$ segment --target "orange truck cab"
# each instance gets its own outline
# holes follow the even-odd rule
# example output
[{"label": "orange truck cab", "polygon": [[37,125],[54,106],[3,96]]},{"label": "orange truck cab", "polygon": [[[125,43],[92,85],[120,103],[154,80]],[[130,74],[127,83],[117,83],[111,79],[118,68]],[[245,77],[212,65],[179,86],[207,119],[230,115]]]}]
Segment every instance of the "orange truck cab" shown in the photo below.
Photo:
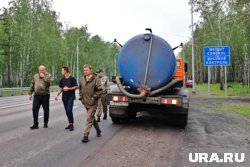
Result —
[{"label": "orange truck cab", "polygon": [[177,67],[176,72],[174,78],[176,79],[180,79],[184,81],[185,79],[185,67],[184,69],[185,65],[183,59],[184,58],[177,57],[176,59],[177,63]]}]

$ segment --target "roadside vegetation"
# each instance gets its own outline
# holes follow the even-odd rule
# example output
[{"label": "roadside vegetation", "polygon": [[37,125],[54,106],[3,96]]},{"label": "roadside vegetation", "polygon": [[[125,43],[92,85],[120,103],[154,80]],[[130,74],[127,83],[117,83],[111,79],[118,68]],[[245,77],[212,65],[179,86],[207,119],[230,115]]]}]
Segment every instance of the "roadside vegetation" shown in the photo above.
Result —
[{"label": "roadside vegetation", "polygon": [[[58,83],[61,76],[60,70],[62,66],[69,66],[72,74],[75,77],[78,70],[81,77],[84,74],[82,68],[84,64],[91,64],[93,69],[95,70],[100,68],[104,70],[108,76],[113,75],[115,70],[114,61],[119,52],[119,47],[111,41],[104,41],[101,36],[95,34],[91,34],[88,29],[88,25],[83,25],[80,27],[74,27],[66,23],[66,25],[59,21],[60,15],[53,8],[53,1],[43,0],[9,0],[9,6],[7,7],[0,8],[0,87],[24,87],[29,86],[33,75],[38,72],[38,66],[42,64],[46,66],[47,71],[53,75],[55,79],[55,83]],[[79,66],[77,69],[77,56],[79,60]]]},{"label": "roadside vegetation", "polygon": [[[250,0],[189,0],[189,3],[193,6],[193,10],[195,13],[199,13],[200,19],[194,25],[194,54],[195,76],[196,83],[202,83],[207,82],[208,76],[208,68],[204,65],[203,52],[203,48],[209,46],[230,46],[230,64],[227,68],[227,78],[228,82],[235,82],[242,83],[245,85],[250,85],[250,34]],[[224,81],[225,73],[225,68],[222,66],[211,67],[211,83],[220,83],[220,85],[216,84],[214,88],[213,94],[217,96],[224,96],[222,91],[218,91],[225,89]],[[189,74],[187,78],[191,79],[192,53],[192,41],[190,38],[190,41],[184,44],[183,50],[181,51],[181,55],[185,56],[185,60],[188,64]],[[239,95],[240,96],[249,94],[249,89],[245,90],[248,87],[240,85],[239,83],[237,88],[234,84],[228,87],[229,96]],[[206,87],[206,85],[202,85]]]},{"label": "roadside vegetation", "polygon": [[[226,103],[218,104],[213,107],[224,112],[234,112],[242,115],[245,116],[250,119],[250,88],[247,86],[243,85],[240,83],[228,83],[228,95],[229,96],[225,97],[225,91],[219,89],[220,85],[219,83],[217,84],[211,84],[210,89],[210,95],[209,97],[214,98],[228,98],[230,101],[232,98],[239,99],[243,99],[241,103],[236,102],[230,103],[231,102]],[[197,84],[196,87],[196,94],[194,95],[193,96],[191,92],[192,88],[189,89],[191,97],[208,97],[208,89],[208,84]]]},{"label": "roadside vegetation", "polygon": [[[234,82],[229,82],[231,83],[227,83],[227,93],[228,97],[249,97],[250,99],[250,87],[247,86],[240,83]],[[210,84],[210,96],[213,97],[225,97],[225,90],[220,90],[220,84],[218,83],[216,84]],[[206,83],[202,83],[204,84],[196,84],[196,95],[201,96],[207,97],[208,95],[208,84]]]},{"label": "roadside vegetation", "polygon": [[221,104],[217,106],[218,109],[225,112],[233,112],[238,113],[243,115],[247,115],[250,116],[250,104]]}]

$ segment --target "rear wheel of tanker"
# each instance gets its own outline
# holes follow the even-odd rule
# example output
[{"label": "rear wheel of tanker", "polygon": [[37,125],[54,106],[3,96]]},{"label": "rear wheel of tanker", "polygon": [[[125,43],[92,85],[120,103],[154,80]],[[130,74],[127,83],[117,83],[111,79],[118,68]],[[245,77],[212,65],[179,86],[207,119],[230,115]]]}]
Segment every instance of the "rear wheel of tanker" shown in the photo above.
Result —
[{"label": "rear wheel of tanker", "polygon": [[112,122],[115,124],[120,124],[122,119],[120,118],[115,117],[111,117]]},{"label": "rear wheel of tanker", "polygon": [[187,124],[188,120],[188,114],[179,114],[177,117],[178,124],[177,122],[178,126],[178,127],[183,128],[185,128]]},{"label": "rear wheel of tanker", "polygon": [[135,119],[137,115],[137,112],[131,111],[129,111],[128,116],[129,119]]}]

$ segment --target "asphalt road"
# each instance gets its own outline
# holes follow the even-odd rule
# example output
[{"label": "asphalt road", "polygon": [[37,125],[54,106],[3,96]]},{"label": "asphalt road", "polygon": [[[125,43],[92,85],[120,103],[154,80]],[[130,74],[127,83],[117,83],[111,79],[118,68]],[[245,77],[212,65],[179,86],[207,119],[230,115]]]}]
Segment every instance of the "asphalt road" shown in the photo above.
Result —
[{"label": "asphalt road", "polygon": [[86,114],[83,105],[76,99],[74,107],[75,130],[71,132],[63,129],[68,125],[64,109],[61,100],[57,101],[53,100],[53,95],[52,93],[50,104],[50,112],[49,129],[43,129],[43,111],[41,107],[40,111],[39,120],[40,126],[38,130],[31,131],[28,127],[32,125],[32,118],[31,103],[28,99],[28,96],[20,96],[0,98],[0,166],[7,167],[17,166],[30,167],[60,167],[72,167],[77,166],[90,155],[94,154],[99,149],[108,141],[111,139],[122,126],[116,126],[112,124],[110,118],[105,121],[101,121],[100,125],[104,135],[100,138],[97,138],[94,128],[89,137],[91,141],[87,144],[81,143]]},{"label": "asphalt road", "polygon": [[[61,100],[55,101],[51,98],[50,105],[50,120],[48,129],[43,129],[43,112],[41,108],[39,117],[40,127],[38,130],[29,131],[29,126],[32,125],[32,120],[31,103],[26,96],[16,96],[14,97],[4,97],[0,98],[0,167],[73,167],[82,166],[97,167],[101,166],[114,167],[120,166],[125,167],[198,167],[214,166],[223,167],[250,167],[250,144],[247,138],[250,137],[250,119],[234,113],[227,113],[215,110],[212,106],[217,104],[226,103],[230,103],[230,101],[221,99],[213,99],[191,98],[190,103],[190,108],[189,121],[186,129],[180,129],[168,123],[169,119],[165,118],[153,117],[142,112],[137,115],[137,118],[124,125],[113,125],[110,119],[101,121],[102,137],[98,139],[93,128],[90,135],[90,142],[85,144],[81,143],[86,114],[83,105],[76,99],[74,107],[75,129],[72,133],[63,129],[68,124]],[[225,153],[245,153],[244,162],[240,163],[235,162],[223,163],[218,163],[214,162],[210,163],[201,162],[191,163],[189,160],[189,153],[208,153],[208,156],[215,152],[221,157]],[[233,101],[237,103],[241,101]]]}]

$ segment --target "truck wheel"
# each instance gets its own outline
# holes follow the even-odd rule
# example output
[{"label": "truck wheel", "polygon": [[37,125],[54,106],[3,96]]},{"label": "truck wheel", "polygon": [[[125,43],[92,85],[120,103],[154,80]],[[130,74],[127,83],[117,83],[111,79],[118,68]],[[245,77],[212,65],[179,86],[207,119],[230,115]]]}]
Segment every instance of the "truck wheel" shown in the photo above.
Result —
[{"label": "truck wheel", "polygon": [[129,111],[128,114],[128,118],[131,119],[135,119],[137,115],[137,112],[131,111]]},{"label": "truck wheel", "polygon": [[181,128],[185,128],[187,124],[188,120],[188,114],[179,114],[177,118],[179,128],[180,127]]},{"label": "truck wheel", "polygon": [[135,106],[131,104],[130,104],[128,108],[128,118],[131,119],[135,119],[137,115],[137,112],[135,110]]},{"label": "truck wheel", "polygon": [[121,122],[121,118],[113,117],[111,117],[112,122],[115,124],[120,124]]}]

